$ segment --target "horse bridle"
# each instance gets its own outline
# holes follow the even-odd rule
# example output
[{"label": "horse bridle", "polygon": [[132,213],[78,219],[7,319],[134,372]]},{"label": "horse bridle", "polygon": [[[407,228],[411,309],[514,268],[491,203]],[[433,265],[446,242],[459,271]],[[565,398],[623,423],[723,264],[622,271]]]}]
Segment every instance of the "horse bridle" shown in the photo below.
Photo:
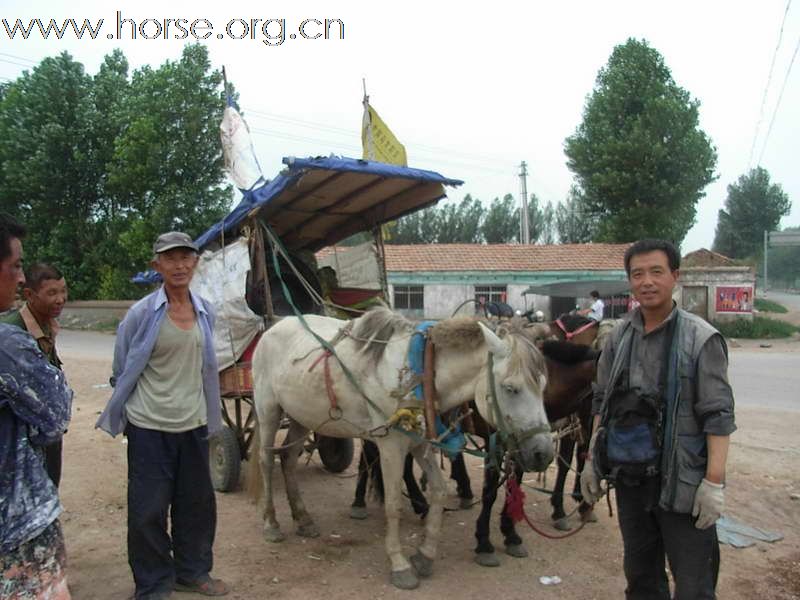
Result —
[{"label": "horse bridle", "polygon": [[494,362],[492,353],[489,351],[487,366],[487,381],[489,389],[488,397],[490,409],[494,416],[496,427],[500,434],[502,447],[508,452],[518,452],[521,446],[522,442],[536,435],[544,433],[550,433],[552,430],[549,423],[533,427],[523,431],[510,427],[503,417],[497,397],[493,367]]}]

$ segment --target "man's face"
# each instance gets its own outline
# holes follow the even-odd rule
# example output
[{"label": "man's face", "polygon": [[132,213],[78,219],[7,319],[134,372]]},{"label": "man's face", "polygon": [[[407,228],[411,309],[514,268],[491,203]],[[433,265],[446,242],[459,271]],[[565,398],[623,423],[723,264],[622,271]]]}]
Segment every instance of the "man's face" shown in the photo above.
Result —
[{"label": "man's face", "polygon": [[20,240],[16,238],[11,238],[9,242],[11,253],[7,258],[0,262],[0,311],[4,311],[10,309],[13,305],[18,287],[21,284],[25,281],[22,263],[22,245]]},{"label": "man's face", "polygon": [[152,264],[153,268],[161,275],[166,286],[172,288],[188,287],[192,279],[193,273],[198,261],[198,257],[196,253],[190,249],[186,248],[175,248],[158,254]]},{"label": "man's face", "polygon": [[33,290],[27,287],[24,291],[26,300],[33,313],[39,316],[50,319],[58,318],[62,311],[67,298],[67,286],[64,278],[56,280],[54,279],[46,279],[41,282],[38,290]]},{"label": "man's face", "polygon": [[656,250],[631,257],[629,280],[632,293],[643,309],[648,310],[657,310],[671,307],[672,297],[672,292],[679,276],[679,271],[671,271],[666,253],[661,250]]}]

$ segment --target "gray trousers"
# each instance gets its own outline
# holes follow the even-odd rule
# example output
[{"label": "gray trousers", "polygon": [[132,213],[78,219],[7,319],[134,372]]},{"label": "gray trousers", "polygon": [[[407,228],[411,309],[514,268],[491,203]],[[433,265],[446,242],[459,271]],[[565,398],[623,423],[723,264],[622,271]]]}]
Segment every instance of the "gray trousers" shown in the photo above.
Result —
[{"label": "gray trousers", "polygon": [[626,600],[670,600],[669,584],[665,569],[667,559],[675,583],[674,600],[714,600],[720,561],[719,547],[715,525],[702,531],[694,526],[695,519],[691,515],[665,511],[657,507],[657,486],[655,482],[634,486],[618,484],[616,490],[618,517],[624,545],[624,570],[627,581]]}]

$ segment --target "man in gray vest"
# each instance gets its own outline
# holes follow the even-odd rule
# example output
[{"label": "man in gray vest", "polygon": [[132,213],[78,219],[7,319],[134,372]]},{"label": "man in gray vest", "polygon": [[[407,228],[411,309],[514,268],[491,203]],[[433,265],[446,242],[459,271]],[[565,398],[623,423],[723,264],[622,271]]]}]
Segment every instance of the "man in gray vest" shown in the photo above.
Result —
[{"label": "man in gray vest", "polygon": [[721,335],[703,319],[677,308],[671,296],[679,276],[680,256],[672,244],[662,240],[642,240],[632,245],[625,254],[625,267],[634,297],[640,303],[609,336],[599,362],[593,409],[595,416],[589,460],[581,478],[583,498],[593,504],[602,494],[601,479],[606,478],[615,486],[620,527],[624,546],[624,569],[627,581],[626,599],[670,600],[671,596],[664,563],[667,558],[675,583],[674,597],[678,600],[714,599],[720,558],[715,523],[724,510],[724,482],[730,434],[735,430],[733,397],[727,377],[727,348]]},{"label": "man in gray vest", "polygon": [[[191,292],[189,287],[198,259],[198,248],[184,232],[170,232],[160,235],[154,245],[153,267],[162,277],[164,285],[132,306],[118,329],[112,369],[113,394],[96,426],[115,436],[124,431],[128,441],[128,557],[136,585],[135,600],[162,600],[171,596],[173,590],[220,596],[229,592],[226,583],[210,577],[213,561],[212,551],[216,525],[216,508],[213,488],[210,480],[208,437],[222,427],[218,374],[212,334],[214,319],[213,309],[207,301]],[[172,527],[166,528],[168,513]]]}]

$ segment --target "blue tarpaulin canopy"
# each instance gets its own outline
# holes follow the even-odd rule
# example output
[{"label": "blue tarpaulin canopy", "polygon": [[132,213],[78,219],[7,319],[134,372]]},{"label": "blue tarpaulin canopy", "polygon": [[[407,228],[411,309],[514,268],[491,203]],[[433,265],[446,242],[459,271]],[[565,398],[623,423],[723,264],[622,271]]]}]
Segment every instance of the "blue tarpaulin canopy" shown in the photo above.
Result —
[{"label": "blue tarpaulin canopy", "polygon": [[445,196],[444,185],[459,186],[463,181],[446,178],[435,172],[363,160],[340,157],[322,157],[302,159],[288,157],[283,159],[286,167],[276,178],[255,190],[247,191],[239,204],[230,214],[195,240],[201,248],[220,242],[222,231],[226,237],[234,236],[249,216],[256,216],[269,224],[287,248],[294,251],[305,250],[315,251],[334,244],[353,234],[373,228],[435,203]]},{"label": "blue tarpaulin canopy", "polygon": [[[358,232],[366,231],[433,204],[446,196],[444,186],[460,186],[464,181],[446,178],[436,172],[358,159],[331,156],[301,159],[287,156],[282,161],[287,166],[277,177],[255,189],[244,191],[242,200],[224,219],[213,226],[195,240],[201,249],[220,247],[224,239],[234,239],[249,217],[256,217],[269,225],[290,251],[308,250],[313,252],[336,243]],[[153,283],[159,275],[151,272],[137,275],[133,280],[140,283]]]}]

